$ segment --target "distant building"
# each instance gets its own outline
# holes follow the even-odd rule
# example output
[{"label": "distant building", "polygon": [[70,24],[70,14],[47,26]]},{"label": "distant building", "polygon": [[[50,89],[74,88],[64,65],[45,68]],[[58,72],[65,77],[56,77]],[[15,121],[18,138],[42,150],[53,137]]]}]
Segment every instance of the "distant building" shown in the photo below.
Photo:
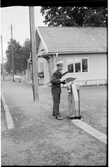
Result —
[{"label": "distant building", "polygon": [[73,27],[37,27],[36,34],[36,39],[38,55],[38,64],[39,80],[39,84],[47,84],[50,80],[52,73],[56,70],[56,66],[55,64],[58,60],[62,60],[64,63],[63,72],[67,71],[69,68],[70,72],[64,77],[68,77],[71,76],[75,78],[78,78],[74,81],[77,82],[81,85],[87,84],[93,84],[97,83],[100,84],[104,83],[103,84],[107,82],[107,29],[103,27],[96,28],[94,27],[83,28],[81,27],[77,28]]}]

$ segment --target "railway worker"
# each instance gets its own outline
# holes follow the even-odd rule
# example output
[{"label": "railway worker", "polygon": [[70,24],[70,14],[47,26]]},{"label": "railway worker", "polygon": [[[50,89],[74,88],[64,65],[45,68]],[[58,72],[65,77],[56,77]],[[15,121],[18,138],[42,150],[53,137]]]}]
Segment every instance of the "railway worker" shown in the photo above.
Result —
[{"label": "railway worker", "polygon": [[57,69],[53,74],[51,80],[51,85],[52,83],[51,87],[51,91],[53,100],[53,114],[51,115],[55,116],[55,118],[59,120],[63,120],[62,116],[60,114],[59,108],[60,102],[61,88],[61,84],[65,84],[65,80],[62,80],[62,75],[63,65],[63,61],[60,61],[56,63]]}]

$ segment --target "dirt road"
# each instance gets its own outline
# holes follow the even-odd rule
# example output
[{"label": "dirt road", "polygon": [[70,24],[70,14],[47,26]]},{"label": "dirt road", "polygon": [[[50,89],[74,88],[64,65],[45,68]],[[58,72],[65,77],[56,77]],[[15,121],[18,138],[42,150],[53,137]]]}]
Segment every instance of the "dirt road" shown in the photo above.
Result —
[{"label": "dirt road", "polygon": [[[15,83],[7,81],[2,83],[2,91],[14,121],[15,127],[14,129],[10,130],[3,129],[1,135],[1,157],[2,165],[13,165],[11,166],[19,165],[17,166],[24,165],[28,166],[32,165],[41,166],[45,166],[49,165],[54,166],[62,166],[60,165],[69,166],[77,165],[82,166],[87,166],[91,165],[96,166],[106,166],[106,145],[73,124],[70,120],[66,118],[68,110],[68,108],[66,100],[67,92],[64,87],[62,91],[60,110],[62,114],[65,119],[62,121],[56,120],[52,115],[52,100],[50,91],[49,87],[39,87],[40,100],[33,103],[32,90],[31,86],[23,83]],[[92,90],[83,88],[81,90],[81,114],[87,123],[87,118],[90,114],[91,119],[95,118],[96,122],[95,126],[103,132],[106,133],[106,123],[102,123],[97,122],[98,118],[96,110],[97,106],[94,106],[96,97],[91,97],[92,103],[88,100],[90,98],[85,97],[87,91],[91,96]],[[104,101],[103,109],[105,106],[104,117],[104,121],[106,118],[106,101]],[[104,96],[106,100],[106,89],[101,90],[101,93],[105,92]],[[102,110],[99,110],[101,115],[102,114]],[[101,106],[102,99],[99,105]],[[97,90],[95,88],[94,92]],[[100,93],[99,96],[100,99]]]}]

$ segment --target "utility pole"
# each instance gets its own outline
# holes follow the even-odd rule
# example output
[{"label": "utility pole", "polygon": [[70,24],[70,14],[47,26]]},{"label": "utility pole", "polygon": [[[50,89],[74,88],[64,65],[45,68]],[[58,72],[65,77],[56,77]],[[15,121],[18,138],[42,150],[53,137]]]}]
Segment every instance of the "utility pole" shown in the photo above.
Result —
[{"label": "utility pole", "polygon": [[2,60],[2,68],[3,78],[3,82],[5,80],[4,73],[4,65],[3,52],[3,45],[2,38],[2,34],[1,37],[1,48]]},{"label": "utility pole", "polygon": [[14,63],[13,50],[13,36],[12,27],[12,23],[11,26],[11,43],[12,55],[12,65],[13,77],[13,82],[15,82],[14,79]]},{"label": "utility pole", "polygon": [[36,40],[35,25],[34,11],[34,7],[29,7],[29,11],[30,25],[30,37],[31,41],[32,55],[32,74],[33,86],[32,84],[33,88],[33,98],[35,102],[37,98],[38,101],[39,99],[38,84],[38,60],[36,56],[37,55],[36,51],[37,53],[36,46]]}]

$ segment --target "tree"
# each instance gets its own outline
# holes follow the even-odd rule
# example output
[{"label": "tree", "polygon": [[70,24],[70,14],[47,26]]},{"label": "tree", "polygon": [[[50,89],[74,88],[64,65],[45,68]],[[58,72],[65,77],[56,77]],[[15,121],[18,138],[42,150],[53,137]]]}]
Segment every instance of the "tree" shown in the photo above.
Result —
[{"label": "tree", "polygon": [[[13,40],[13,52],[14,66],[14,74],[18,73],[16,72],[21,72],[22,71],[21,62],[22,57],[20,56],[22,55],[21,52],[21,45],[15,40]],[[12,49],[11,45],[12,47],[11,43],[11,39],[8,43],[8,47],[6,51],[6,56],[7,60],[6,58],[5,68],[7,72],[11,73],[12,67]]]},{"label": "tree", "polygon": [[30,40],[28,39],[26,39],[23,46],[22,47],[22,64],[23,70],[27,69],[27,59],[29,59],[30,58],[31,50]]},{"label": "tree", "polygon": [[[27,59],[29,59],[31,51],[30,43],[29,39],[26,39],[23,46],[20,45],[19,42],[18,42],[15,40],[13,40],[13,49],[14,65],[14,74],[20,73],[26,70],[24,69],[27,69]],[[12,56],[11,43],[11,39],[8,43],[8,47],[6,51],[6,55],[7,59],[6,61],[5,68],[7,72],[11,73],[12,67]]]},{"label": "tree", "polygon": [[86,28],[87,26],[96,27],[107,27],[107,8],[103,7],[99,7],[97,8],[89,8],[87,12],[86,11],[85,19],[83,23],[83,24]]},{"label": "tree", "polygon": [[[64,7],[50,6],[42,6],[40,11],[45,18],[44,23],[47,24],[49,25],[47,26],[99,26],[106,26],[107,12],[107,8],[103,7],[105,8],[95,7],[97,8],[85,7],[74,7],[68,6]],[[99,22],[98,20],[99,17]]]}]

